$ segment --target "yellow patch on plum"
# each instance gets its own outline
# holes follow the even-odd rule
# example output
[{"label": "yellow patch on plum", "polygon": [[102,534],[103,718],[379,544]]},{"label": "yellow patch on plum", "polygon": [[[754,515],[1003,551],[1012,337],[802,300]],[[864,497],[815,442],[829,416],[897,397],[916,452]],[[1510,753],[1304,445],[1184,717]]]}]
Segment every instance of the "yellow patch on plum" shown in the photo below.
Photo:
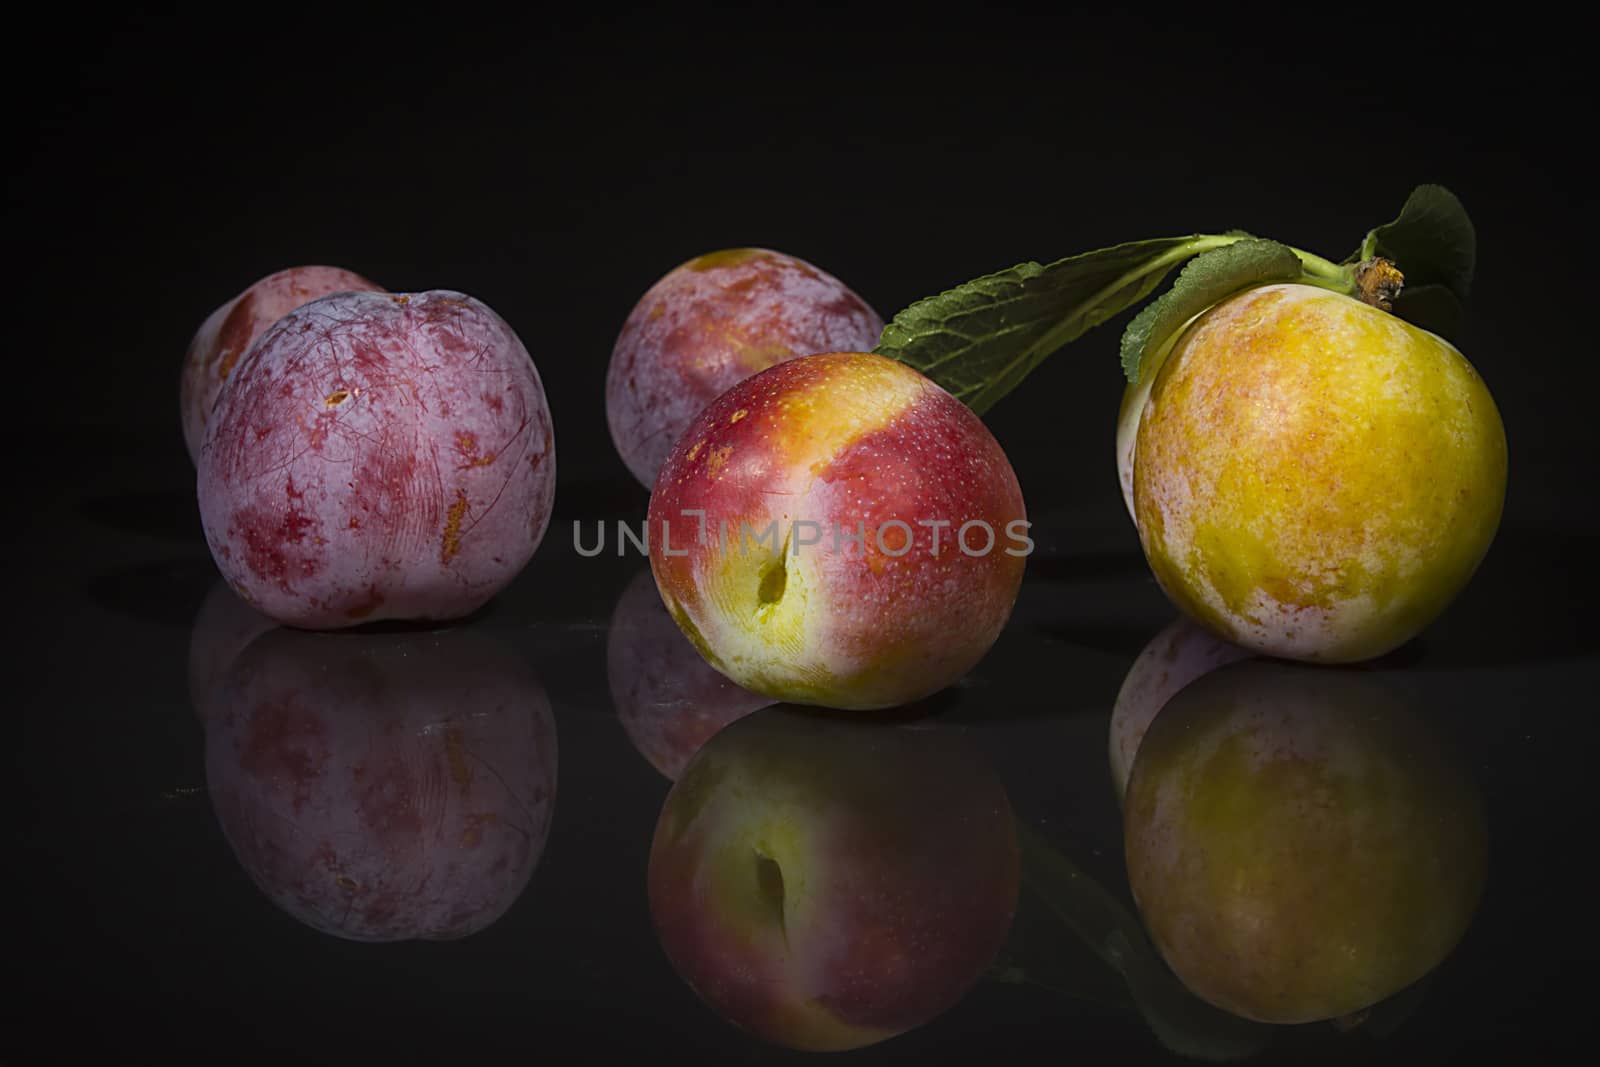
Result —
[{"label": "yellow patch on plum", "polygon": [[447,563],[460,551],[461,531],[462,521],[468,511],[468,500],[464,490],[458,489],[456,499],[449,508],[441,542],[441,563]]},{"label": "yellow patch on plum", "polygon": [[708,455],[706,466],[707,477],[714,481],[727,462],[733,450],[732,444],[712,448]]},{"label": "yellow patch on plum", "polygon": [[720,268],[735,267],[770,254],[760,248],[730,248],[703,254],[689,261],[684,267],[689,270],[700,272]]}]

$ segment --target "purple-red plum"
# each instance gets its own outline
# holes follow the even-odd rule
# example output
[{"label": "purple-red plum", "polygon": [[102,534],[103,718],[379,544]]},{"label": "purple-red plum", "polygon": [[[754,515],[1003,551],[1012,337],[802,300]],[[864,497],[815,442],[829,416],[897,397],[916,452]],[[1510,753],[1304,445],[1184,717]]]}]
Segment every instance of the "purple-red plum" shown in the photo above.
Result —
[{"label": "purple-red plum", "polygon": [[192,462],[197,461],[206,426],[219,393],[238,361],[261,335],[283,315],[314,299],[339,291],[382,291],[381,287],[350,271],[330,266],[312,265],[288,268],[262,278],[214,310],[201,324],[187,348],[180,377],[180,406],[183,436]]},{"label": "purple-red plum", "polygon": [[284,625],[330,630],[380,620],[448,620],[472,613],[513,580],[535,553],[549,521],[555,487],[554,439],[545,392],[533,362],[513,330],[484,303],[458,292],[437,290],[413,294],[343,292],[311,301],[278,320],[237,365],[208,425],[198,465],[197,490],[205,537],[222,575],[253,607]]},{"label": "purple-red plum", "polygon": [[648,489],[675,442],[700,410],[734,384],[778,362],[820,352],[872,349],[878,342],[884,323],[868,304],[836,278],[795,257],[762,248],[736,248],[704,254],[670,271],[646,292],[629,315],[615,343],[607,374],[606,403],[611,438],[629,471]]}]

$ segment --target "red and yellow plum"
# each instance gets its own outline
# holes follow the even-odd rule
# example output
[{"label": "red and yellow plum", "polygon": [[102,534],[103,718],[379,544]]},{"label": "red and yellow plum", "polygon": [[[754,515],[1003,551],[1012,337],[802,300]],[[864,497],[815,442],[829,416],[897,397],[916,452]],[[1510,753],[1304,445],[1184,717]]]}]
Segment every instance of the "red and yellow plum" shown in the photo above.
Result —
[{"label": "red and yellow plum", "polygon": [[669,794],[656,827],[648,869],[649,905],[664,951],[682,978],[721,1016],[764,1041],[804,1050],[843,1050],[871,1045],[927,1023],[959,1001],[984,973],[1007,936],[1017,903],[1020,867],[1015,821],[1005,790],[987,764],[950,732],[854,722],[792,708],[772,707],[753,713],[720,731],[693,758]]},{"label": "red and yellow plum", "polygon": [[381,287],[354,273],[337,267],[314,265],[288,268],[262,278],[214,310],[202,323],[187,348],[180,379],[180,406],[184,439],[192,461],[197,461],[206,426],[220,390],[249,347],[282,316],[314,299],[339,291],[382,291]]},{"label": "red and yellow plum", "polygon": [[488,601],[523,569],[544,536],[554,499],[555,469],[552,422],[541,380],[525,348],[509,326],[481,301],[457,292],[441,290],[413,294],[339,293],[310,302],[277,321],[237,366],[207,429],[198,467],[197,490],[206,539],[223,577],[256,609],[285,625],[331,630],[379,620],[446,620],[467,615]]},{"label": "red and yellow plum", "polygon": [[648,488],[673,445],[699,411],[735,383],[782,360],[821,352],[872,349],[878,342],[884,323],[872,308],[838,279],[795,257],[761,248],[737,248],[704,254],[667,273],[644,294],[628,317],[615,344],[608,370],[606,396],[608,421],[613,442],[629,471]]},{"label": "red and yellow plum", "polygon": [[521,894],[540,859],[551,821],[556,785],[557,738],[548,699],[526,664],[511,651],[470,630],[400,634],[315,634],[279,628],[255,640],[230,668],[219,709],[206,731],[207,784],[216,815],[241,864],[268,898],[295,918],[325,933],[358,941],[459,938],[483,929],[500,917]]},{"label": "red and yellow plum", "polygon": [[1010,615],[1031,546],[1020,487],[1004,451],[974,413],[930,380],[904,364],[868,353],[826,353],[783,362],[730,388],[695,419],[661,469],[649,508],[650,560],[665,605],[708,662],[741,686],[779,701],[867,710],[911,703],[956,682],[988,652]]}]

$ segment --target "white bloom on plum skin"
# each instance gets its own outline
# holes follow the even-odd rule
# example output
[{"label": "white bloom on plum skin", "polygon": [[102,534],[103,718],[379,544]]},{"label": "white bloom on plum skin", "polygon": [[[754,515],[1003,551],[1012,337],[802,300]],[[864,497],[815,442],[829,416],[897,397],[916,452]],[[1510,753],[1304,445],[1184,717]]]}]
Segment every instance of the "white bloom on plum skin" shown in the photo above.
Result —
[{"label": "white bloom on plum skin", "polygon": [[308,303],[278,321],[244,357],[208,424],[198,466],[197,491],[208,545],[223,576],[256,608],[283,624],[329,630],[381,619],[451,619],[470,614],[508,584],[530,560],[548,525],[555,485],[553,430],[542,382],[528,353],[509,326],[483,303],[461,293],[441,290],[414,294],[339,293]]}]

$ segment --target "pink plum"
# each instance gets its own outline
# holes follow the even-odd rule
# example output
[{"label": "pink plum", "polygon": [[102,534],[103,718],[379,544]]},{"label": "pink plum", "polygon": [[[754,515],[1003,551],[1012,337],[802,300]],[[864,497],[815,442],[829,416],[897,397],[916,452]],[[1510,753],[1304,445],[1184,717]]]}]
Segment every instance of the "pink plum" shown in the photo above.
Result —
[{"label": "pink plum", "polygon": [[667,273],[644,294],[628,317],[615,344],[608,370],[606,393],[608,422],[614,444],[631,473],[648,488],[675,442],[700,410],[733,384],[782,360],[818,352],[872,349],[878,342],[884,324],[876,312],[838,279],[796,257],[761,248],[737,248],[704,254]]},{"label": "pink plum", "polygon": [[506,323],[483,303],[459,292],[440,290],[413,294],[339,293],[313,301],[280,318],[238,365],[206,431],[196,484],[206,539],[221,573],[254,608],[286,625],[325,630],[383,619],[450,619],[470,614],[508,584],[524,567],[543,538],[553,503],[555,468],[551,418],[540,377],[524,346]]}]

